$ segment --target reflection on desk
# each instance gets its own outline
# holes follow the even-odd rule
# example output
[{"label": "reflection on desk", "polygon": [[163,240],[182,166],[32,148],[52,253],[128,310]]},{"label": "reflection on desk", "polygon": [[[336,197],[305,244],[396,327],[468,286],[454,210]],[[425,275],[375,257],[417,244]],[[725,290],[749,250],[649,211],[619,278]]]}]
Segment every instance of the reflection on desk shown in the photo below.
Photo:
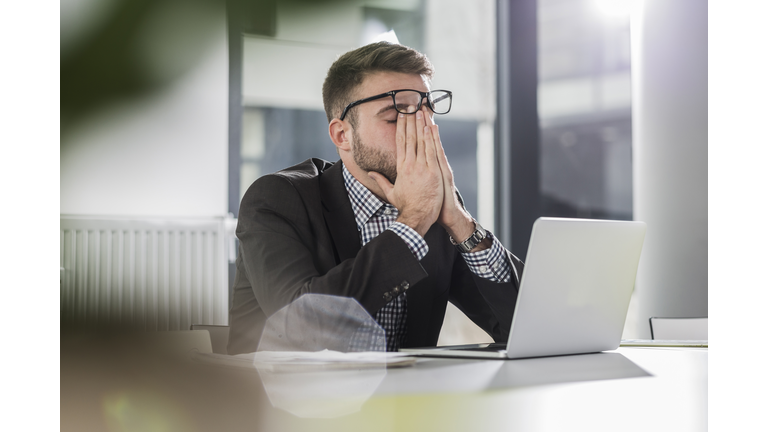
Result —
[{"label": "reflection on desk", "polygon": [[366,401],[371,397],[386,375],[386,370],[382,368],[373,369],[368,368],[360,370],[327,370],[288,372],[278,372],[262,369],[257,370],[261,379],[265,390],[273,407],[281,409],[298,417],[307,418],[335,418],[358,412]]},{"label": "reflection on desk", "polygon": [[[661,430],[690,431],[707,430],[707,348],[624,348],[608,353],[505,361],[441,359],[419,359],[413,367],[390,369],[368,378],[365,371],[329,370],[280,378],[279,393],[289,403],[275,407],[263,387],[273,385],[272,377],[259,376],[255,368],[221,367],[156,356],[139,348],[107,340],[61,339],[61,430],[145,430],[161,426],[166,430],[333,431],[421,431],[518,430],[531,431],[594,430]],[[319,419],[298,417],[296,408],[301,415],[335,417]],[[309,388],[316,392],[314,398],[305,390]]]}]

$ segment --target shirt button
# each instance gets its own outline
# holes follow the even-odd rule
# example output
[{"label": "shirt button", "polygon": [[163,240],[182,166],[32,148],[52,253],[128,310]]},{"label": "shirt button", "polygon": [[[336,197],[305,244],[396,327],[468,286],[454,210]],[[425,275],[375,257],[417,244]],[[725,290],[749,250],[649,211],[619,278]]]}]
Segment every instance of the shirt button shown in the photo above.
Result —
[{"label": "shirt button", "polygon": [[400,284],[400,288],[404,289],[402,290],[404,291],[409,289],[409,283],[406,281],[404,281]]},{"label": "shirt button", "polygon": [[384,213],[386,215],[390,215],[392,212],[390,208],[385,208]]},{"label": "shirt button", "polygon": [[498,270],[500,266],[500,263],[499,262],[495,262],[492,267],[493,267],[494,270]]},{"label": "shirt button", "polygon": [[488,271],[488,267],[484,265],[482,266],[480,266],[479,269],[481,273],[487,273]]}]

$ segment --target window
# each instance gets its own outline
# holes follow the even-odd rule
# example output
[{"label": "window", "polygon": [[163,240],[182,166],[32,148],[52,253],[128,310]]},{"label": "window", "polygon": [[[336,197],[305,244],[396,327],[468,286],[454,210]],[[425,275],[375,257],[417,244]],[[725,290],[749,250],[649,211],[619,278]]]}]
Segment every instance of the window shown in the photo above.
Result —
[{"label": "window", "polygon": [[[236,214],[240,199],[249,185],[260,176],[293,165],[312,156],[334,161],[339,159],[327,131],[327,120],[323,111],[321,89],[327,70],[338,55],[372,41],[377,35],[392,30],[401,43],[425,53],[434,64],[436,71],[433,88],[446,88],[454,91],[454,104],[450,114],[436,118],[441,130],[441,138],[455,173],[456,182],[470,212],[493,230],[493,126],[495,119],[495,4],[493,0],[459,1],[431,0],[311,2],[288,0],[277,2],[262,2],[262,9],[252,5],[242,13],[243,34],[236,33],[242,46],[233,48],[235,57],[239,55],[240,88],[236,90],[242,112],[238,136],[230,144],[230,152],[236,156],[230,163],[230,211]],[[260,17],[257,23],[250,15]]]},{"label": "window", "polygon": [[541,214],[549,216],[632,220],[631,112],[630,51],[628,10],[616,9],[623,1],[601,2],[594,0],[538,0],[538,110],[540,121],[540,172]]}]

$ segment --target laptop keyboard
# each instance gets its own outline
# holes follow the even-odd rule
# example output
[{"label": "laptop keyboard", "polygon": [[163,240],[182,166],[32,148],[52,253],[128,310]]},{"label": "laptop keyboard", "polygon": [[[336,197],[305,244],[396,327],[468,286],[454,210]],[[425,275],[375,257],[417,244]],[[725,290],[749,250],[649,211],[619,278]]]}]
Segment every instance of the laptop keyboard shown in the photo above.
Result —
[{"label": "laptop keyboard", "polygon": [[493,352],[507,349],[505,343],[492,343],[485,346],[479,346],[459,347],[453,348],[453,350],[476,351],[489,351]]}]

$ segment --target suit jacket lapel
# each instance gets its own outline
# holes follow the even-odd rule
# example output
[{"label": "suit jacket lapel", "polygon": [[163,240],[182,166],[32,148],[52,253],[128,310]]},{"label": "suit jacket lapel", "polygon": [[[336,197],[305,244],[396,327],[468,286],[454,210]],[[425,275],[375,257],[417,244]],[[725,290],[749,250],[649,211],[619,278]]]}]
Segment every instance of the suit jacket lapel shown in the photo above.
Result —
[{"label": "suit jacket lapel", "polygon": [[320,178],[320,184],[321,198],[326,226],[327,226],[340,262],[356,256],[361,247],[359,235],[348,195],[343,181],[342,162],[338,161],[330,168],[324,171]]}]

